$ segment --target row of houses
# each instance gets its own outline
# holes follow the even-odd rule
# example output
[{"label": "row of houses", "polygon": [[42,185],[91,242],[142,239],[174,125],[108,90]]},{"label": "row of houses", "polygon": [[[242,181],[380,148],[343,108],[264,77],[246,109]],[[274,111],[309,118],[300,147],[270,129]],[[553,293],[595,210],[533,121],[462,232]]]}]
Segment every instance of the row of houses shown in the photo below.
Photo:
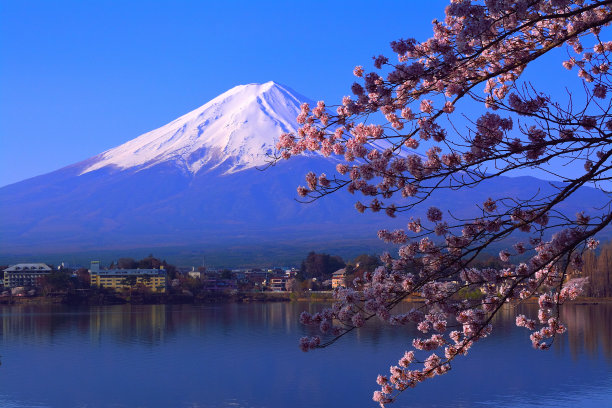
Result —
[{"label": "row of houses", "polygon": [[236,269],[230,270],[232,277],[231,279],[222,279],[223,271],[214,269],[209,269],[202,271],[191,270],[185,273],[191,278],[197,279],[205,282],[205,288],[208,290],[216,290],[227,289],[228,285],[230,289],[235,289],[239,283],[248,283],[252,285],[256,288],[265,288],[274,292],[287,291],[286,286],[288,281],[296,276],[299,271],[295,268],[273,268],[269,269]]},{"label": "row of houses", "polygon": [[[166,293],[169,284],[167,272],[161,267],[157,269],[100,269],[100,261],[92,261],[89,268],[91,286],[119,290],[130,289],[136,287],[145,287],[153,292]],[[205,287],[210,290],[219,290],[236,289],[238,281],[248,281],[258,287],[277,292],[287,291],[287,282],[297,274],[296,268],[281,270],[240,270],[232,271],[235,279],[220,279],[217,271],[211,270],[203,272],[193,270],[188,272],[188,276],[206,281]],[[40,286],[41,278],[52,273],[52,268],[43,263],[20,263],[3,270],[4,274],[3,284],[5,289],[11,289],[19,287],[32,288]],[[332,276],[332,288],[345,285],[346,271],[342,269],[335,272]]]},{"label": "row of houses", "polygon": [[[163,267],[159,269],[100,269],[100,261],[92,261],[89,269],[91,285],[115,290],[129,289],[138,286],[145,287],[154,292],[162,293],[166,292],[168,284],[168,276]],[[274,291],[285,291],[287,281],[296,274],[297,270],[287,269],[284,275],[275,275],[278,271],[261,271],[241,270],[235,272],[236,279],[218,279],[215,271],[209,271],[207,275],[198,271],[191,271],[187,274],[193,278],[206,280],[207,288],[211,290],[221,290],[236,289],[236,281],[250,280],[261,286],[265,286]],[[3,285],[7,289],[21,287],[34,288],[40,286],[41,278],[52,273],[52,268],[42,263],[24,263],[11,266],[3,271],[4,275]]]}]

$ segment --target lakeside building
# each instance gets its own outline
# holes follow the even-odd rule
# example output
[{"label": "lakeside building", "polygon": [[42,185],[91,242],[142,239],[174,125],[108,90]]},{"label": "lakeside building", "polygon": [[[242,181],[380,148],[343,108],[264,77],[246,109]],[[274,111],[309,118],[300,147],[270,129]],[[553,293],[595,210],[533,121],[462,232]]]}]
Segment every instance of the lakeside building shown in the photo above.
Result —
[{"label": "lakeside building", "polygon": [[154,292],[165,293],[167,286],[167,272],[163,269],[115,269],[101,270],[99,261],[92,261],[90,268],[91,285],[116,290],[127,289],[140,285],[144,286]]},{"label": "lakeside building", "polygon": [[35,287],[39,286],[40,279],[45,276],[50,274],[52,270],[49,266],[43,263],[22,263],[13,265],[3,270],[4,274],[4,288],[29,287]]},{"label": "lakeside building", "polygon": [[276,292],[282,292],[286,291],[286,286],[288,279],[286,276],[274,276],[270,278],[269,288],[270,286],[271,291]]},{"label": "lakeside building", "polygon": [[344,268],[337,271],[332,274],[332,289],[337,287],[341,287],[346,286],[346,281],[345,283],[346,275],[346,269]]}]

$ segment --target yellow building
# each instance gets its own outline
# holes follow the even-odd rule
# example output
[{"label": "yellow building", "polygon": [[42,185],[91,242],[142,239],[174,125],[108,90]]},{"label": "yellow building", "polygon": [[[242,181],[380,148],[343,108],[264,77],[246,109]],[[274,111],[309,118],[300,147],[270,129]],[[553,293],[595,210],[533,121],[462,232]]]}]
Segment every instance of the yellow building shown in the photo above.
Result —
[{"label": "yellow building", "polygon": [[91,285],[106,288],[117,290],[134,288],[138,286],[143,286],[151,290],[152,292],[165,293],[167,285],[167,274],[165,270],[161,269],[122,269],[100,270],[99,265],[99,261],[92,261],[90,271]]}]

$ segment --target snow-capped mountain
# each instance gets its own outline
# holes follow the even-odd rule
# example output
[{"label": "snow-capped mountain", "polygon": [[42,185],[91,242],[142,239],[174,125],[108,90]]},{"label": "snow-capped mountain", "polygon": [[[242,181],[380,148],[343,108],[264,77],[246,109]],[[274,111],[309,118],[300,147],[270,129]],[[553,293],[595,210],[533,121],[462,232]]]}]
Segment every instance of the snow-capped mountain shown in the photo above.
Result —
[{"label": "snow-capped mountain", "polygon": [[107,151],[94,158],[92,163],[82,170],[81,175],[110,165],[122,170],[131,168],[144,169],[163,162],[172,162],[191,174],[215,169],[219,169],[226,174],[254,167],[265,165],[269,159],[268,155],[274,151],[274,143],[281,132],[291,132],[297,129],[296,118],[300,111],[300,105],[307,100],[288,88],[271,81],[263,84],[252,84],[236,86],[200,107],[163,126]]},{"label": "snow-capped mountain", "polygon": [[[208,254],[214,250],[227,266],[237,256],[265,263],[297,263],[309,251],[352,247],[361,252],[375,252],[377,229],[405,227],[405,218],[392,219],[380,213],[358,214],[353,207],[355,201],[363,198],[341,192],[307,205],[295,201],[297,185],[304,184],[304,175],[311,170],[335,174],[335,160],[318,155],[295,157],[262,171],[280,133],[297,129],[296,119],[302,102],[311,102],[284,85],[269,82],[235,87],[200,107],[168,124],[91,158],[53,172],[0,188],[0,263],[22,255],[21,261],[36,261],[44,254],[72,254],[87,251],[88,256],[95,256],[102,250],[122,251],[128,256],[135,249],[158,253],[161,247],[173,247],[177,251]],[[532,195],[538,190],[544,193],[554,188],[540,179],[499,178],[465,191],[441,193],[428,203],[446,209],[451,202],[456,215],[464,216],[474,204],[499,195],[501,184],[506,196]],[[584,208],[585,203],[595,206],[601,201],[601,191],[584,188],[584,193],[563,203],[569,215]],[[286,259],[280,255],[291,252],[300,258]]]},{"label": "snow-capped mountain", "polygon": [[367,236],[376,242],[376,229],[353,210],[354,198],[350,196],[303,205],[295,201],[297,185],[304,184],[304,176],[309,170],[334,172],[335,161],[315,154],[305,157],[296,157],[261,171],[267,165],[279,134],[297,129],[296,119],[302,103],[311,101],[285,86],[273,82],[237,86],[170,123],[93,157],[50,173],[0,188],[0,255],[37,252],[58,252],[145,247],[199,245],[206,247],[222,245],[306,242],[317,243],[309,249],[321,247],[321,243],[348,238],[349,232],[357,237]]}]

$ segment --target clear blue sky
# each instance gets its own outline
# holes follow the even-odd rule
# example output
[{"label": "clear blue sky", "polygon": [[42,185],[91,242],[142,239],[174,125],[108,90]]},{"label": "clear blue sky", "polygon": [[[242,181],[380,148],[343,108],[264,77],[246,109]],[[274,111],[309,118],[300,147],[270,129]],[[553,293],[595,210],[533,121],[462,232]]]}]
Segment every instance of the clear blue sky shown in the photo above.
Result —
[{"label": "clear blue sky", "polygon": [[199,106],[235,85],[273,80],[282,83],[315,100],[338,101],[349,92],[354,65],[371,65],[371,57],[380,53],[393,57],[388,45],[391,40],[410,36],[423,40],[431,35],[431,19],[442,18],[446,1],[198,1],[51,1],[4,0],[0,4],[0,186],[48,172],[87,158],[160,126]]}]

